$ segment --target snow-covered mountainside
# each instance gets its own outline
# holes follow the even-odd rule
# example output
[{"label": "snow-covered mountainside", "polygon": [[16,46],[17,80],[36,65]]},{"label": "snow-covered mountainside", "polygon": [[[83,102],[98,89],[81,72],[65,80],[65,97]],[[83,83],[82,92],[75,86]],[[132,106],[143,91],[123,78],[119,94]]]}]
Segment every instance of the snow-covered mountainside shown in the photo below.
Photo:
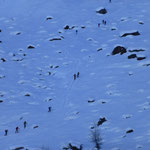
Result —
[{"label": "snow-covered mountainside", "polygon": [[43,149],[56,150],[61,150],[65,147],[74,150],[70,144],[79,148],[83,143],[83,150],[94,150],[94,144],[91,137],[95,129],[98,132],[101,139],[100,144],[100,150],[134,150],[139,149],[146,150],[150,150],[150,73],[150,60],[149,56],[150,40],[150,30],[149,26],[150,22],[150,0],[47,0],[0,0],[0,115],[0,150],[39,150]]}]

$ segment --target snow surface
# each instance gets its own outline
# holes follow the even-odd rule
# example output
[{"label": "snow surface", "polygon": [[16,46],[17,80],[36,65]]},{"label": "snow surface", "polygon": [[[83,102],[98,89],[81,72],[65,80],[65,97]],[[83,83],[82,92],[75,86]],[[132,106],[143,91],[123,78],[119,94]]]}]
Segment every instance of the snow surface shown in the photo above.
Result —
[{"label": "snow surface", "polygon": [[[83,150],[91,150],[95,147],[91,140],[91,127],[98,122],[101,117],[105,117],[107,121],[98,127],[103,141],[102,150],[134,150],[139,149],[146,150],[150,150],[150,88],[149,67],[145,64],[150,64],[149,55],[150,40],[149,42],[150,32],[149,24],[150,22],[150,0],[113,0],[110,4],[108,0],[0,0],[0,28],[3,32],[0,32],[0,57],[6,60],[0,62],[0,100],[4,100],[0,105],[0,150],[11,150],[14,148],[22,146],[31,150],[37,150],[44,146],[48,147],[52,150],[60,150],[70,142],[75,145],[83,144]],[[135,59],[128,59],[129,52],[122,55],[118,55],[112,56],[111,53],[116,45],[124,46],[127,50],[142,49],[146,51],[135,53],[139,56],[146,56],[146,59],[139,61]],[[122,33],[134,32],[139,31],[141,35],[137,36],[129,36],[121,38]],[[106,8],[108,13],[104,15],[95,13],[98,8]],[[74,80],[73,75],[80,71],[80,77]],[[66,25],[75,28],[68,30],[63,30]],[[53,38],[60,38],[63,40],[53,41],[48,41]],[[23,121],[27,121],[27,128],[23,128]],[[134,132],[126,134],[127,129],[133,129]],[[17,126],[20,128],[19,133],[14,133]],[[106,26],[101,23],[103,19],[107,21]],[[8,135],[4,136],[5,129],[8,129]],[[29,45],[35,46],[33,49],[28,49]],[[48,107],[52,107],[52,111],[48,113]],[[88,100],[96,100],[92,103],[88,103]],[[52,19],[45,19],[48,17],[52,17]],[[102,24],[98,28],[98,23]],[[39,127],[34,129],[35,125]],[[103,49],[98,51],[101,47]]]}]

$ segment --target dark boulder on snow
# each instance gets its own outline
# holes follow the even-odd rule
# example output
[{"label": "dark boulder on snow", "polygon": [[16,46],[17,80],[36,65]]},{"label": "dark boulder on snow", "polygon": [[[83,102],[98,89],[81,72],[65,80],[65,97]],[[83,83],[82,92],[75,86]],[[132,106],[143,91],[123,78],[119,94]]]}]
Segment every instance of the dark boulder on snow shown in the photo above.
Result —
[{"label": "dark boulder on snow", "polygon": [[21,150],[25,148],[23,147],[19,147],[12,149],[13,150]]},{"label": "dark boulder on snow", "polygon": [[0,103],[4,102],[2,101],[4,100],[0,100]]},{"label": "dark boulder on snow", "polygon": [[2,63],[3,62],[6,62],[6,59],[5,58],[1,58]]},{"label": "dark boulder on snow", "polygon": [[2,32],[1,28],[0,31],[1,32]]},{"label": "dark boulder on snow", "polygon": [[36,126],[32,127],[35,129],[39,127],[37,124]]},{"label": "dark boulder on snow", "polygon": [[125,132],[127,133],[131,133],[135,131],[132,129],[130,129]]},{"label": "dark boulder on snow", "polygon": [[102,14],[106,14],[107,12],[107,11],[104,7],[103,9],[97,10],[96,13]]},{"label": "dark boulder on snow", "polygon": [[52,18],[54,17],[49,16],[45,19],[48,20],[54,19]]},{"label": "dark boulder on snow", "polygon": [[30,45],[29,44],[28,49],[34,49],[36,47],[32,45]]},{"label": "dark boulder on snow", "polygon": [[136,49],[132,50],[128,50],[128,52],[142,52],[146,50],[143,49]]},{"label": "dark boulder on snow", "polygon": [[146,59],[146,57],[137,57],[137,60],[141,60]]},{"label": "dark boulder on snow", "polygon": [[132,59],[137,57],[137,55],[136,54],[132,54],[128,56],[128,59]]},{"label": "dark boulder on snow", "polygon": [[88,100],[88,103],[92,103],[96,101],[94,100]]},{"label": "dark boulder on snow", "polygon": [[103,124],[103,123],[107,121],[108,120],[104,117],[102,118],[100,118],[97,124],[97,126],[99,126]]},{"label": "dark boulder on snow", "polygon": [[63,28],[66,30],[70,29],[69,25],[67,25]]},{"label": "dark boulder on snow", "polygon": [[48,41],[52,41],[63,40],[61,38],[53,38]]},{"label": "dark boulder on snow", "polygon": [[112,55],[121,54],[121,55],[127,52],[127,51],[124,47],[120,46],[117,46],[117,48],[116,46],[112,52]]},{"label": "dark boulder on snow", "polygon": [[141,35],[140,34],[137,30],[136,32],[126,33],[125,33],[120,37],[125,37],[130,35],[135,36]]},{"label": "dark boulder on snow", "polygon": [[1,44],[3,42],[1,41],[0,41]]}]

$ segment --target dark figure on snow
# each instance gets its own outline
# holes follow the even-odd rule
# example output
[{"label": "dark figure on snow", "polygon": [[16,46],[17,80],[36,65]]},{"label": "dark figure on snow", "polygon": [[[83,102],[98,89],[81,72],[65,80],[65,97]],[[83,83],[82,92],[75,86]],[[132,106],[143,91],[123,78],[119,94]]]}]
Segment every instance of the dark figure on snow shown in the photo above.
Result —
[{"label": "dark figure on snow", "polygon": [[74,74],[74,80],[76,80],[76,74]]},{"label": "dark figure on snow", "polygon": [[111,0],[108,1],[111,3]]},{"label": "dark figure on snow", "polygon": [[78,32],[78,30],[76,30],[76,35]]},{"label": "dark figure on snow", "polygon": [[98,27],[100,27],[100,23],[98,23]]},{"label": "dark figure on snow", "polygon": [[27,124],[26,120],[25,122],[24,120],[24,128],[26,128]]},{"label": "dark figure on snow", "polygon": [[16,127],[16,129],[15,133],[19,133],[19,127]]},{"label": "dark figure on snow", "polygon": [[104,20],[102,20],[102,22],[105,26],[106,25],[106,21]]},{"label": "dark figure on snow", "polygon": [[8,134],[8,130],[6,128],[5,132],[5,136],[9,135]]},{"label": "dark figure on snow", "polygon": [[71,142],[70,144],[69,142],[69,148],[72,150],[83,150],[81,149],[83,148],[81,143],[80,148],[75,147],[77,146],[72,146]]},{"label": "dark figure on snow", "polygon": [[77,78],[79,78],[80,72],[77,73]]},{"label": "dark figure on snow", "polygon": [[48,107],[48,112],[51,112],[51,107]]}]

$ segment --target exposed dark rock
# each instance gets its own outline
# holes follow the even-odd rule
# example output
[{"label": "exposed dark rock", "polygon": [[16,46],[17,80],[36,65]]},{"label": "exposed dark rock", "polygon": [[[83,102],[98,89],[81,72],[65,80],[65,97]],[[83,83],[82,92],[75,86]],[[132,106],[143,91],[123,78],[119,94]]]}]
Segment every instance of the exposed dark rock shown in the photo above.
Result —
[{"label": "exposed dark rock", "polygon": [[150,62],[149,64],[145,64],[142,66],[150,66]]},{"label": "exposed dark rock", "polygon": [[92,103],[96,101],[94,100],[88,100],[88,103]]},{"label": "exposed dark rock", "polygon": [[97,51],[101,51],[102,49],[103,48],[98,48]]},{"label": "exposed dark rock", "polygon": [[132,50],[127,50],[130,52],[142,52],[146,50],[143,49],[136,49]]},{"label": "exposed dark rock", "polygon": [[141,21],[138,23],[142,25],[145,23]]},{"label": "exposed dark rock", "polygon": [[124,47],[120,46],[116,46],[118,47],[115,47],[112,53],[112,55],[121,54],[121,55],[127,52],[127,51]]},{"label": "exposed dark rock", "polygon": [[17,32],[16,35],[20,35],[21,33],[22,32]]},{"label": "exposed dark rock", "polygon": [[70,29],[69,25],[67,25],[63,28],[66,30]]},{"label": "exposed dark rock", "polygon": [[36,126],[33,127],[34,129],[40,127],[36,125]]},{"label": "exposed dark rock", "polygon": [[129,33],[125,33],[120,37],[125,37],[130,35],[137,36],[141,34],[137,31],[135,32]]},{"label": "exposed dark rock", "polygon": [[137,60],[141,60],[146,59],[146,57],[137,57]]},{"label": "exposed dark rock", "polygon": [[6,62],[6,59],[5,58],[1,58],[2,62]]},{"label": "exposed dark rock", "polygon": [[127,133],[131,133],[135,131],[132,129],[130,129],[125,132]]},{"label": "exposed dark rock", "polygon": [[137,55],[136,54],[132,54],[128,56],[128,59],[132,59],[137,57]]},{"label": "exposed dark rock", "polygon": [[107,121],[105,117],[101,118],[100,118],[97,124],[97,126],[99,126],[103,124],[103,123]]},{"label": "exposed dark rock", "polygon": [[69,149],[74,150],[82,150],[83,146],[82,148],[82,144],[81,144],[79,149],[77,146],[73,146],[70,142],[68,145],[68,147]]},{"label": "exposed dark rock", "polygon": [[32,45],[30,45],[29,44],[28,49],[34,49],[36,47]]},{"label": "exposed dark rock", "polygon": [[4,100],[0,100],[0,103],[4,102],[2,101]]},{"label": "exposed dark rock", "polygon": [[0,31],[1,32],[2,32],[1,28]]},{"label": "exposed dark rock", "polygon": [[0,75],[0,79],[5,78],[5,75]]},{"label": "exposed dark rock", "polygon": [[3,42],[1,41],[0,41],[1,44]]},{"label": "exposed dark rock", "polygon": [[82,29],[85,29],[87,27],[85,26],[81,26]]},{"label": "exposed dark rock", "polygon": [[101,14],[106,14],[107,12],[108,11],[107,10],[105,8],[101,9],[95,12]]},{"label": "exposed dark rock", "polygon": [[112,31],[117,30],[116,28],[111,28]]},{"label": "exposed dark rock", "polygon": [[28,97],[30,96],[32,96],[28,93],[24,95]]},{"label": "exposed dark rock", "polygon": [[46,18],[46,20],[50,20],[53,19],[53,18],[49,16],[49,17]]},{"label": "exposed dark rock", "polygon": [[50,41],[61,40],[63,39],[60,38],[53,38],[48,41]]},{"label": "exposed dark rock", "polygon": [[23,147],[18,147],[14,149],[11,150],[20,150],[25,148]]}]

